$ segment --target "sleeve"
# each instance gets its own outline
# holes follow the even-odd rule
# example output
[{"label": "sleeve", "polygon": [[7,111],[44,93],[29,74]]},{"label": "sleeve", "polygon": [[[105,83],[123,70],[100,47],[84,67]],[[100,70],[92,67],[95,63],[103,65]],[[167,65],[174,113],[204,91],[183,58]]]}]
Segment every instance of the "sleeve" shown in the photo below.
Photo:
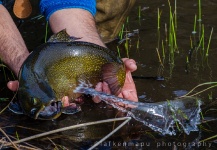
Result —
[{"label": "sleeve", "polygon": [[88,11],[94,16],[95,16],[96,12],[96,0],[41,0],[40,3],[39,8],[40,6],[40,12],[46,17],[47,21],[52,14],[53,13],[58,10],[69,8],[79,8],[84,9]]}]

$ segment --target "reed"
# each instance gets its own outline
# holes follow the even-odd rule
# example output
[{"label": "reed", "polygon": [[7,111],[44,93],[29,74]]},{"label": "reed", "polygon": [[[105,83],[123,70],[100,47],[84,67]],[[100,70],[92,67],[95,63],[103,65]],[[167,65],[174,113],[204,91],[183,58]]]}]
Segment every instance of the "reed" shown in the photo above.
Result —
[{"label": "reed", "polygon": [[160,18],[161,14],[159,10],[159,7],[158,9],[158,15],[157,19],[158,17],[157,21],[158,25],[158,31],[160,28]]},{"label": "reed", "polygon": [[163,65],[159,52],[158,48],[156,48],[157,53],[159,62],[161,66],[162,65],[163,67]]},{"label": "reed", "polygon": [[174,40],[174,52],[178,52],[176,53],[180,52],[178,50],[177,42],[176,33],[174,25],[174,21],[172,21],[172,32]]},{"label": "reed", "polygon": [[194,23],[194,27],[192,33],[192,34],[196,34],[197,33],[196,30],[197,19],[197,15],[195,13]]},{"label": "reed", "polygon": [[126,20],[126,23],[129,24],[129,15]]},{"label": "reed", "polygon": [[167,24],[165,22],[165,42],[167,46],[168,44],[168,33]]},{"label": "reed", "polygon": [[128,122],[131,120],[131,117],[121,117],[123,118],[118,118],[103,120],[92,122],[84,123],[61,128],[54,130],[53,130],[39,134],[35,135],[25,138],[15,141],[13,141],[13,143],[4,144],[4,146],[9,146],[13,144],[16,144],[28,141],[34,139],[46,136],[52,134],[65,131],[77,128],[93,125],[105,123],[117,121],[125,121],[121,124],[114,130],[98,142],[93,145],[93,146],[89,149],[94,148],[109,137],[110,136],[120,129],[122,127]]},{"label": "reed", "polygon": [[122,26],[122,28],[119,33],[119,37],[122,41],[123,37],[123,36],[125,25],[124,23]]},{"label": "reed", "polygon": [[0,57],[0,67],[2,67],[3,72],[5,81],[7,81],[7,76],[5,71],[5,67],[6,67],[3,63]]},{"label": "reed", "polygon": [[18,134],[16,130],[16,139],[19,140],[20,139]]},{"label": "reed", "polygon": [[[181,129],[181,127],[180,129],[179,124],[176,118],[176,116],[173,111],[171,111],[172,113],[173,120],[174,120],[177,128],[180,133]],[[169,107],[173,107],[172,106],[170,102],[170,100],[167,100],[167,103]]]},{"label": "reed", "polygon": [[201,0],[199,0],[198,5],[198,9],[199,13],[198,11],[199,16],[198,21],[202,21],[202,17],[201,6]]},{"label": "reed", "polygon": [[160,19],[161,13],[158,7],[158,14],[157,19],[158,17],[157,22],[157,26],[158,40],[158,44],[157,48],[159,49],[160,43]]},{"label": "reed", "polygon": [[194,21],[194,25],[192,33],[193,39],[193,44],[192,48],[193,46],[192,51],[195,46],[196,48],[196,42],[197,44],[196,39],[196,32],[197,34],[196,29],[197,19],[197,15],[195,13]]},{"label": "reed", "polygon": [[177,29],[177,0],[175,0],[175,6],[174,15],[175,25],[175,29]]},{"label": "reed", "polygon": [[157,53],[159,62],[160,64],[158,70],[158,76],[162,76],[162,74],[164,70],[164,65],[162,60],[161,59],[158,48],[156,48]]},{"label": "reed", "polygon": [[202,46],[202,50],[205,50],[205,43],[204,32],[205,32],[204,28],[204,24],[202,24],[202,31],[203,39]]},{"label": "reed", "polygon": [[118,57],[119,56],[121,58],[119,46],[117,46]]},{"label": "reed", "polygon": [[185,72],[188,73],[189,71],[189,57],[187,55],[186,60],[186,65]]},{"label": "reed", "polygon": [[46,24],[45,35],[45,42],[44,40],[45,44],[47,42],[48,34],[48,24],[49,24],[47,20]]},{"label": "reed", "polygon": [[215,135],[210,137],[202,140],[198,142],[200,143],[204,142],[215,139],[217,138],[217,134]]},{"label": "reed", "polygon": [[168,0],[169,10],[169,34],[168,32],[169,38],[168,44],[169,48],[169,55],[170,71],[170,76],[172,73],[172,71],[174,67],[175,63],[174,59],[175,55],[174,53],[177,52],[175,53],[179,53],[177,44],[177,40],[175,26],[174,19],[175,21],[174,17],[174,13],[172,13],[172,8],[170,2],[170,0]]},{"label": "reed", "polygon": [[141,6],[139,6],[138,9],[138,15],[139,21],[139,25],[141,25]]},{"label": "reed", "polygon": [[127,36],[126,35],[126,40],[124,45],[126,52],[127,57],[129,58],[129,40]]},{"label": "reed", "polygon": [[162,39],[162,55],[163,61],[164,63],[165,55],[165,50],[164,41]]},{"label": "reed", "polygon": [[201,29],[202,19],[202,13],[201,4],[201,0],[199,0],[198,3],[198,25],[199,23],[198,27],[199,25],[198,31],[199,29],[198,35],[200,40],[201,33]]},{"label": "reed", "polygon": [[205,54],[206,58],[207,58],[209,54],[209,50],[212,36],[213,32],[213,28],[212,26],[211,33],[210,34],[208,43],[206,51],[206,56]]},{"label": "reed", "polygon": [[9,98],[0,98],[0,101],[8,101]]},{"label": "reed", "polygon": [[193,45],[192,36],[190,36],[190,48],[193,49]]},{"label": "reed", "polygon": [[140,44],[140,39],[138,38],[136,43],[136,47],[138,51],[139,50]]},{"label": "reed", "polygon": [[169,56],[170,70],[170,74],[172,71],[172,69],[174,65],[174,51],[173,42],[172,27],[173,18],[172,13],[170,2],[169,0],[168,0],[169,8],[170,9],[169,16],[170,19],[169,24],[169,44],[168,42],[169,46]]}]

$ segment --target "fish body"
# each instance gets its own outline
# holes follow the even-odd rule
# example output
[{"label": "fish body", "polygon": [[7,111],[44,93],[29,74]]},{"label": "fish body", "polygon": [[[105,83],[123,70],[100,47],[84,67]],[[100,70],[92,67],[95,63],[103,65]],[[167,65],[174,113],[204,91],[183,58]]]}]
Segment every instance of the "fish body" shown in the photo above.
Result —
[{"label": "fish body", "polygon": [[[76,99],[79,95],[72,92],[78,85],[80,80],[90,83],[94,86],[99,82],[106,81],[111,89],[112,94],[117,95],[119,94],[125,80],[125,69],[122,61],[115,53],[108,49],[91,43],[79,41],[70,41],[70,38],[64,30],[52,36],[50,41],[40,46],[32,52],[22,65],[19,75],[19,84],[18,95],[19,103],[24,114],[36,119],[53,119],[58,117],[62,112],[62,108],[63,108],[61,100],[64,96],[68,96],[71,99]],[[63,34],[65,37],[61,38]]]}]

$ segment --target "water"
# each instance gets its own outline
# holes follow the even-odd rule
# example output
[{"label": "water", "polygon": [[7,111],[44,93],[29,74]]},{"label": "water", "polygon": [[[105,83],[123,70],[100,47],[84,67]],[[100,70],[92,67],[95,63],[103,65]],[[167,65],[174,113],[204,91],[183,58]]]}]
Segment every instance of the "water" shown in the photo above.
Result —
[{"label": "water", "polygon": [[[198,98],[191,97],[187,97],[173,100],[169,101],[165,101],[156,103],[149,103],[135,102],[124,99],[111,95],[96,91],[87,84],[83,83],[79,83],[81,84],[73,91],[76,93],[82,93],[87,94],[98,97],[106,103],[123,112],[127,112],[127,116],[129,116],[149,127],[153,130],[162,134],[176,135],[177,127],[180,131],[183,130],[186,134],[190,134],[191,131],[199,131],[197,126],[200,122],[201,102]],[[117,103],[123,103],[131,109],[126,109],[118,105]],[[183,129],[179,129],[180,125]]]},{"label": "water", "polygon": [[[217,18],[216,13],[217,3],[215,0],[202,0],[202,22],[205,28],[205,49],[207,46],[210,33],[213,26],[214,30],[210,46],[208,59],[202,63],[201,52],[193,51],[191,61],[186,66],[186,58],[191,48],[190,43],[190,36],[193,40],[192,34],[195,14],[198,13],[198,0],[188,1],[177,1],[177,42],[179,53],[175,53],[174,69],[170,71],[168,47],[165,52],[164,68],[160,68],[159,60],[156,51],[156,47],[158,47],[158,41],[165,41],[165,22],[169,27],[169,9],[167,0],[155,1],[151,1],[137,0],[135,5],[129,17],[129,23],[124,25],[128,31],[135,34],[129,37],[129,56],[136,60],[138,67],[137,71],[133,73],[134,76],[153,77],[163,76],[165,80],[144,79],[138,78],[134,79],[137,89],[140,103],[157,103],[162,101],[171,100],[186,93],[199,84],[217,80],[217,71],[216,64],[217,50],[216,52],[217,42],[216,34]],[[203,124],[197,126],[199,130],[188,134],[179,132],[174,136],[158,134],[160,132],[155,132],[141,122],[132,120],[129,124],[111,138],[100,145],[99,148],[103,149],[186,149],[216,149],[217,147],[215,139],[198,144],[198,141],[208,138],[217,134],[217,121],[211,121]],[[7,110],[0,115],[0,125],[7,134],[16,137],[17,133],[21,139],[36,134],[76,124],[93,121],[102,120],[119,116],[123,116],[126,114],[118,112],[117,109],[111,108],[103,103],[97,104],[92,103],[91,99],[87,99],[82,106],[82,111],[72,116],[64,115],[54,121],[42,121],[34,120],[23,115],[17,115]],[[102,125],[82,128],[48,136],[55,143],[69,149],[86,149],[96,141],[97,141],[113,130],[114,124]],[[21,21],[16,18],[16,22],[23,36],[29,50],[30,50],[44,42],[45,29],[46,23],[44,19],[28,19]],[[216,105],[210,105],[217,97],[217,90],[214,88],[198,95],[203,103],[201,107],[202,111],[204,117],[216,118]],[[14,94],[7,89],[2,66],[0,72],[0,98],[11,98]],[[54,149],[55,146],[46,138],[29,141],[29,143],[33,144],[43,149]],[[109,44],[109,48],[116,50],[118,45],[121,51],[121,56],[125,58],[126,54],[123,43],[115,43]],[[160,40],[158,40],[157,23],[157,11],[158,7],[161,11]],[[9,71],[6,71],[7,75],[6,80],[14,80]],[[138,18],[138,9],[141,5],[141,19]],[[1,102],[1,110],[8,102]],[[197,26],[196,41],[198,41],[198,24]],[[38,16],[37,12],[33,12],[32,17]],[[194,92],[197,92],[207,87],[201,87]],[[159,52],[162,57],[162,49],[160,45]],[[172,8],[174,8],[174,1],[171,1]],[[128,146],[123,145],[124,141],[128,143]],[[120,146],[116,145],[119,141],[122,145]],[[139,39],[139,47],[136,47]],[[30,2],[36,3],[35,0]],[[115,142],[114,144],[108,144]]]}]

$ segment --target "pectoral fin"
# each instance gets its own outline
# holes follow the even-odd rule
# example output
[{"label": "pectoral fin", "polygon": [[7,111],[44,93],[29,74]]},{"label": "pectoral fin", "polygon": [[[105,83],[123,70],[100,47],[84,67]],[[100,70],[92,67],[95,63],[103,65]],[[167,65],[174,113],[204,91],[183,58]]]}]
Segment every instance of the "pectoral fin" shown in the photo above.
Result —
[{"label": "pectoral fin", "polygon": [[11,102],[8,107],[10,111],[11,110],[13,113],[18,114],[23,114],[22,108],[21,107],[18,102]]},{"label": "pectoral fin", "polygon": [[117,96],[121,91],[122,86],[123,87],[125,80],[126,75],[124,66],[121,64],[113,62],[114,63],[107,63],[102,66],[102,77],[103,81],[105,81],[108,85],[111,91],[111,93]]},{"label": "pectoral fin", "polygon": [[62,108],[62,113],[65,114],[71,114],[69,115],[74,114],[78,112],[81,111],[81,107],[75,104],[76,103],[71,103],[69,106],[65,107]]}]

